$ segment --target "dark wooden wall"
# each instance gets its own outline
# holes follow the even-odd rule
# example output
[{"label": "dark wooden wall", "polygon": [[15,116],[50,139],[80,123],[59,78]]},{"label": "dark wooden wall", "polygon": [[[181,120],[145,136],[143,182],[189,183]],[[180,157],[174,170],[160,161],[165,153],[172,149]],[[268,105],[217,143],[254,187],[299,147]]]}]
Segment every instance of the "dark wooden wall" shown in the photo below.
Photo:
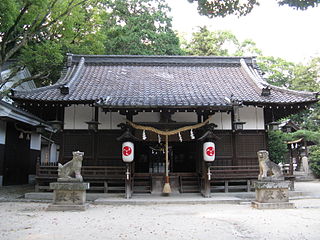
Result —
[{"label": "dark wooden wall", "polygon": [[243,165],[258,165],[257,155],[257,151],[264,149],[266,149],[266,138],[265,131],[248,131],[235,132],[227,131],[219,131],[215,134],[221,139],[215,140],[216,148],[216,159],[214,165],[218,166]]},{"label": "dark wooden wall", "polygon": [[4,173],[4,160],[5,154],[4,156],[5,152],[5,146],[4,144],[0,144],[0,175],[3,175]]},{"label": "dark wooden wall", "polygon": [[13,122],[7,122],[6,140],[6,144],[4,162],[3,169],[4,167],[4,176],[3,181],[4,185],[23,184],[28,183],[28,179],[30,164],[30,140],[23,139],[19,139],[19,133],[15,128]]},{"label": "dark wooden wall", "polygon": [[[84,165],[119,165],[123,164],[121,158],[121,143],[115,139],[121,135],[121,130],[100,130],[96,133],[90,132],[86,130],[64,130],[61,140],[62,151],[60,157],[60,162],[65,162],[72,159],[72,152],[78,150],[84,152]],[[264,149],[266,149],[266,140],[264,131],[244,131],[240,132],[224,131],[217,131],[216,135],[220,138],[215,141],[216,147],[216,158],[214,165],[220,166],[241,165],[258,165],[257,156],[257,151]],[[202,144],[194,142],[195,147],[198,148],[200,161],[202,161]],[[188,142],[188,147],[189,149],[192,142]],[[140,146],[144,142],[140,142],[136,147]],[[151,138],[147,138],[147,142],[150,142]],[[135,150],[138,154],[138,149]]]},{"label": "dark wooden wall", "polygon": [[233,154],[234,156],[233,149],[234,145],[233,143],[232,132],[230,131],[221,131],[216,134],[219,138],[219,139],[215,141],[216,149],[216,160],[214,161],[214,165],[219,166],[228,166],[233,164]]},{"label": "dark wooden wall", "polygon": [[258,150],[266,150],[266,141],[265,132],[263,131],[255,132],[257,131],[248,131],[236,135],[235,137],[236,147],[236,165],[258,165],[257,154]]},{"label": "dark wooden wall", "polygon": [[62,149],[59,161],[63,163],[72,159],[72,152],[78,150],[84,152],[84,165],[117,165],[122,164],[121,155],[121,143],[115,139],[121,135],[121,130],[100,130],[96,133],[85,130],[64,130],[64,131],[60,139],[60,144]]}]

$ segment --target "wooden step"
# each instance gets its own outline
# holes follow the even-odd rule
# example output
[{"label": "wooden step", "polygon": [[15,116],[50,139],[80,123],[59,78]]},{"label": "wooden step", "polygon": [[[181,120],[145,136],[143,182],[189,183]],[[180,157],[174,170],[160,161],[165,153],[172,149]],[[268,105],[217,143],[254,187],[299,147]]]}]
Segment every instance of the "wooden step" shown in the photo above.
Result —
[{"label": "wooden step", "polygon": [[133,182],[133,193],[151,193],[152,191],[152,182],[150,177],[148,176],[135,176]]},{"label": "wooden step", "polygon": [[200,192],[200,180],[198,176],[180,176],[180,192],[183,193],[196,193]]}]

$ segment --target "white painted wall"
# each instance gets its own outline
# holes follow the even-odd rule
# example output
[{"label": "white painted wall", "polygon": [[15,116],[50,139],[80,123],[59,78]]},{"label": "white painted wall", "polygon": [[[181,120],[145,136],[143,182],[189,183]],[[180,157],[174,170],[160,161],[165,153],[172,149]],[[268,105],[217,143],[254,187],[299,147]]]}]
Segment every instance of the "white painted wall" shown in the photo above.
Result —
[{"label": "white painted wall", "polygon": [[[64,125],[64,129],[75,129],[79,130],[84,129],[88,129],[88,125],[89,124],[85,123],[92,120],[92,112],[93,108],[89,106],[85,105],[86,106],[80,105],[73,105],[65,108]],[[112,129],[118,129],[120,128],[116,126],[120,123],[125,123],[126,119],[126,117],[117,112],[107,113],[101,112],[99,109],[99,120],[97,120],[101,123],[99,124],[98,128],[103,130]]]},{"label": "white painted wall", "polygon": [[121,114],[117,112],[109,112],[107,113],[99,112],[99,121],[101,124],[99,125],[99,129],[107,130],[108,129],[119,129],[119,127],[117,127],[118,124],[127,122],[126,121],[126,116]]},{"label": "white painted wall", "polygon": [[158,112],[139,112],[138,114],[133,116],[133,121],[136,122],[159,122],[160,120],[160,113]]},{"label": "white painted wall", "polygon": [[36,133],[32,133],[31,135],[30,144],[30,149],[35,150],[39,150],[40,152],[41,146],[41,135]]},{"label": "white painted wall", "polygon": [[[92,107],[88,106],[78,105],[73,105],[64,109],[65,110],[64,129],[86,129],[89,127],[85,122],[92,120]],[[239,109],[240,120],[246,122],[244,126],[244,130],[261,130],[265,129],[264,121],[263,108],[258,108],[251,106],[246,106]],[[99,112],[99,123],[100,121],[99,129],[118,129],[117,124],[126,122],[126,117],[117,112],[107,113],[106,114],[100,111]],[[216,124],[218,127],[215,129],[224,130],[232,130],[231,115],[224,112],[214,114],[210,122]],[[160,113],[152,112],[141,112],[134,116],[133,117],[134,122],[158,122],[160,119]],[[172,120],[179,122],[197,122],[197,114],[194,112],[177,112],[172,115]],[[0,138],[1,141],[1,135]]]},{"label": "white painted wall", "polygon": [[178,122],[197,122],[197,114],[194,112],[175,112],[172,116],[172,120]]},{"label": "white painted wall", "polygon": [[232,128],[231,117],[231,113],[227,114],[226,112],[216,112],[212,117],[212,118],[209,122],[209,123],[213,123],[217,125],[216,129],[221,130],[231,130]]},{"label": "white painted wall", "polygon": [[265,129],[264,116],[263,108],[260,108],[252,106],[246,106],[239,109],[240,121],[246,122],[246,124],[244,124],[244,129],[247,130],[263,130]]},{"label": "white painted wall", "polygon": [[42,163],[46,163],[50,161],[50,154],[49,147],[47,146],[43,146],[41,149],[41,161]]},{"label": "white painted wall", "polygon": [[0,121],[0,144],[5,144],[6,136],[6,122],[2,121]]},{"label": "white painted wall", "polygon": [[53,162],[57,162],[58,160],[57,147],[58,146],[54,143],[51,144],[50,153],[50,160],[48,161]]},{"label": "white painted wall", "polygon": [[88,125],[89,124],[85,123],[92,120],[92,110],[94,110],[95,109],[87,105],[73,105],[65,108],[64,125],[64,129],[88,129]]}]

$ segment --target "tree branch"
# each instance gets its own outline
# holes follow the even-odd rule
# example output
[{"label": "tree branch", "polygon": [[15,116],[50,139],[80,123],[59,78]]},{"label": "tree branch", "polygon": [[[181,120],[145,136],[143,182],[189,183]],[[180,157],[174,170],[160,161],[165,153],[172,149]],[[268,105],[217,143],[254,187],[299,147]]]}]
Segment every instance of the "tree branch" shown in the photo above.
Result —
[{"label": "tree branch", "polygon": [[4,35],[3,35],[1,47],[1,59],[4,59],[5,55],[5,52],[7,41],[9,37],[14,31],[18,25],[21,20],[23,16],[27,11],[32,4],[31,2],[27,2],[20,12],[20,13],[17,17],[14,23]]}]

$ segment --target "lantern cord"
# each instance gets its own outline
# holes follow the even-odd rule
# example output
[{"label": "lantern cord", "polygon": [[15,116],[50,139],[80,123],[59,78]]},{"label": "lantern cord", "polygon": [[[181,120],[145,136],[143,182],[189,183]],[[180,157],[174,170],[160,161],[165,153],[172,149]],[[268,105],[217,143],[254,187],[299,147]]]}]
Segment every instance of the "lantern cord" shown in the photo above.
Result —
[{"label": "lantern cord", "polygon": [[196,124],[195,125],[182,127],[175,130],[168,131],[164,131],[157,129],[153,127],[140,125],[134,123],[128,120],[127,119],[127,123],[131,126],[136,129],[145,131],[147,130],[155,133],[160,135],[169,136],[177,134],[180,132],[197,129],[198,128],[200,128],[207,124],[210,120],[212,116],[208,116],[210,117],[204,121],[204,122]]}]

